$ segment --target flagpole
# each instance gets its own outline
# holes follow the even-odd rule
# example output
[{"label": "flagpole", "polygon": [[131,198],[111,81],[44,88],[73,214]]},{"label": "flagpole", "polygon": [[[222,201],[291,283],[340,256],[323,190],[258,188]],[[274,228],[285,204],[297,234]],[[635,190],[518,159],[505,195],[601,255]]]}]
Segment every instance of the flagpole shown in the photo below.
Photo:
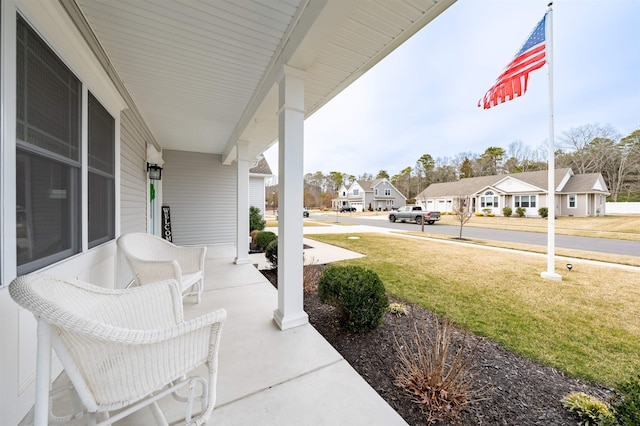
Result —
[{"label": "flagpole", "polygon": [[563,277],[555,272],[555,220],[556,208],[555,185],[555,159],[554,136],[554,120],[553,97],[553,34],[552,3],[549,3],[549,8],[547,12],[545,27],[546,51],[546,58],[548,74],[549,96],[549,125],[548,148],[548,190],[547,194],[548,200],[548,219],[547,252],[547,270],[541,273],[541,277],[549,279],[561,281]]}]

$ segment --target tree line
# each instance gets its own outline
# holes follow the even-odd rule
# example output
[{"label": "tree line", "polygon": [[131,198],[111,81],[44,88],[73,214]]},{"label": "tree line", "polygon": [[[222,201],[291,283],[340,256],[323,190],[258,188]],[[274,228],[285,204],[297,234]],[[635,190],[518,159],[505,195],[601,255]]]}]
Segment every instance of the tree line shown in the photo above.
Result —
[{"label": "tree line", "polygon": [[[547,145],[542,145],[534,150],[519,140],[515,140],[506,149],[498,146],[489,146],[483,153],[463,152],[451,157],[442,157],[434,158],[429,154],[423,154],[414,165],[409,165],[392,176],[387,170],[380,170],[375,175],[367,172],[357,175],[337,171],[308,173],[304,177],[304,198],[305,206],[320,207],[328,207],[342,185],[348,186],[356,180],[370,180],[378,178],[388,178],[395,187],[406,196],[408,200],[412,200],[432,183],[456,181],[463,178],[543,170],[547,170],[548,162]],[[571,168],[575,174],[601,173],[611,194],[608,201],[640,201],[640,127],[626,136],[622,135],[610,125],[587,124],[566,131],[556,139],[555,162],[556,168]],[[278,189],[267,188],[267,204],[272,205],[273,200],[268,197],[277,197],[274,193]]]}]

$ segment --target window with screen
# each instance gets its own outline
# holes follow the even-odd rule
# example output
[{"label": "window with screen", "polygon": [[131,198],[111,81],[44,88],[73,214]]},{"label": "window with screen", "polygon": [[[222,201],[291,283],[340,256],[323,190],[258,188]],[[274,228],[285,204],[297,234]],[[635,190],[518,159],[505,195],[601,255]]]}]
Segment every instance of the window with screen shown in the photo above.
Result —
[{"label": "window with screen", "polygon": [[93,247],[114,238],[115,232],[115,222],[114,218],[115,210],[115,120],[90,92],[88,98],[88,234],[89,247]]},{"label": "window with screen", "polygon": [[17,148],[16,178],[17,260],[19,274],[29,272],[78,252],[80,247],[80,211],[81,83],[52,51],[22,19],[18,17],[17,28],[17,118],[16,126]]}]

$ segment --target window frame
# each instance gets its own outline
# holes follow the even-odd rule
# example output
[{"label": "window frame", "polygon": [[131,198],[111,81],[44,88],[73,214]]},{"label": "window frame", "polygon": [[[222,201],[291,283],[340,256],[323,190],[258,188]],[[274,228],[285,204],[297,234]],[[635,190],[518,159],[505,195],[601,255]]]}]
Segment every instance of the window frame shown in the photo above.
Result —
[{"label": "window frame", "polygon": [[[499,208],[499,196],[495,195],[494,191],[489,190],[484,192],[484,194],[480,196],[480,207],[483,208]],[[489,203],[491,203],[490,207]]]},{"label": "window frame", "polygon": [[[48,161],[60,168],[67,168],[69,176],[68,192],[64,187],[60,187],[61,192],[50,192],[49,198],[70,197],[68,222],[55,223],[52,227],[52,235],[57,235],[63,249],[53,248],[57,252],[19,263],[18,252],[15,258],[16,271],[18,275],[35,271],[82,253],[103,243],[114,240],[117,232],[118,191],[119,119],[112,111],[113,105],[109,108],[95,95],[89,92],[86,81],[77,74],[26,18],[16,12],[16,79],[23,82],[23,88],[17,87],[15,124],[18,129],[20,119],[23,127],[19,133],[17,129],[15,136],[16,158],[16,193],[30,185],[29,189],[42,190],[46,183],[50,188],[53,177],[46,179],[42,178],[33,183],[34,176],[26,176],[24,170],[19,170],[18,163],[23,157],[31,164],[35,159],[39,161]],[[24,64],[31,61],[52,61],[52,67],[47,67],[45,62],[41,66],[46,72],[44,83],[49,79],[59,79],[59,73],[51,70],[66,70],[65,76],[69,76],[77,81],[77,94],[74,90],[72,98],[78,95],[77,114],[77,126],[74,120],[71,131],[56,142],[59,145],[48,145],[46,138],[56,136],[62,129],[57,129],[45,120],[40,127],[44,139],[29,141],[28,129],[31,124],[30,116],[20,113],[18,106],[30,114],[32,109],[42,108],[53,99],[48,93],[27,95],[29,74],[29,68],[22,67],[18,73],[19,59]],[[93,97],[110,117],[113,130],[109,136],[111,156],[109,160],[111,169],[105,172],[89,166],[89,142],[88,119],[90,106],[89,97]],[[104,205],[108,205],[108,234],[89,242],[91,221],[89,219],[89,182],[92,176],[100,175],[107,178],[107,187],[111,190]],[[74,159],[67,158],[55,151],[65,147],[65,140],[77,142],[77,146],[72,146]],[[41,54],[33,53],[24,42],[35,43],[31,38],[37,39],[37,45]],[[36,247],[37,236],[29,236],[28,247]],[[19,225],[16,219],[16,233]],[[63,246],[70,243],[69,248]]]},{"label": "window frame", "polygon": [[[537,195],[533,194],[528,194],[530,195],[514,195],[514,208],[520,208],[518,207],[527,208],[536,208],[537,206]],[[526,206],[522,205],[526,202],[527,204]],[[525,200],[526,197],[526,201]]]},{"label": "window frame", "polygon": [[[577,194],[568,194],[567,197],[567,208],[572,209],[578,208],[577,207]],[[573,206],[571,205],[573,202]]]},{"label": "window frame", "polygon": [[[86,198],[88,206],[87,210],[88,220],[87,237],[88,247],[92,248],[109,241],[115,238],[115,177],[116,169],[115,144],[116,120],[109,112],[90,91],[87,97],[87,103],[86,108],[88,113],[87,134],[87,191]],[[92,150],[95,146],[91,127],[91,110],[92,106],[98,110],[97,112],[104,114],[101,119],[110,121],[111,129],[107,143],[110,143],[109,149],[110,161],[101,168],[92,166]],[[106,231],[96,238],[92,239],[92,234],[94,231],[91,227],[99,224],[96,218],[103,215],[94,215],[92,212],[92,201],[96,201],[92,197],[92,192],[95,188],[91,187],[92,177],[97,178],[110,184],[108,188],[110,192],[104,192],[104,197],[98,201],[107,205],[106,219]],[[104,170],[105,167],[110,168],[110,170]],[[105,223],[99,223],[104,226]]]}]

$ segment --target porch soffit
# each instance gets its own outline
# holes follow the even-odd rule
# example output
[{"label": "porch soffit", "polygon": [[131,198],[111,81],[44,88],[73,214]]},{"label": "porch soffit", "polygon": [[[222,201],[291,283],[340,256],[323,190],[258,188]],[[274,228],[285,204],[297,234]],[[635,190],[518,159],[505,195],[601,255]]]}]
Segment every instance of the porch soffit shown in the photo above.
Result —
[{"label": "porch soffit", "polygon": [[391,3],[381,0],[276,0],[265,2],[177,1],[163,0],[145,2],[130,0],[75,0],[78,6],[154,137],[162,148],[229,155],[237,140],[249,141],[249,155],[258,156],[277,139],[277,97],[276,78],[283,63],[305,71],[305,118],[312,114],[452,4],[456,0],[398,0]]}]

